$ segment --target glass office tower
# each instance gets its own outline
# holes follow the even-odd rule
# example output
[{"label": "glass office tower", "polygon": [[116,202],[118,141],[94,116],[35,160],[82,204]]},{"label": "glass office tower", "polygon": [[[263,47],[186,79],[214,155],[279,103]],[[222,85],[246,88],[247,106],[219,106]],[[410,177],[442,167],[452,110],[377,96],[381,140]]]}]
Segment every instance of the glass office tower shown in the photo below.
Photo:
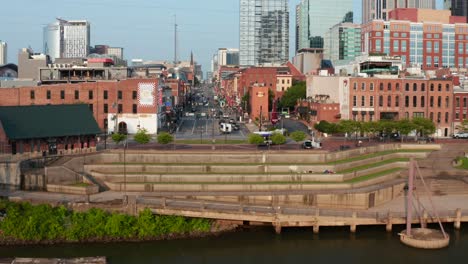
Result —
[{"label": "glass office tower", "polygon": [[323,48],[324,42],[324,35],[333,26],[346,20],[346,22],[353,22],[346,19],[350,17],[348,13],[353,12],[353,0],[329,0],[325,1],[321,0],[302,0],[297,9],[296,20],[299,24],[296,30],[298,35],[298,45],[295,50],[298,50],[304,48]]},{"label": "glass office tower", "polygon": [[240,0],[240,50],[239,54],[241,66],[275,65],[285,63],[289,58],[289,15],[288,0]]},{"label": "glass office tower", "polygon": [[44,47],[44,54],[49,55],[53,61],[57,58],[84,58],[89,54],[90,44],[90,25],[88,21],[84,20],[67,21],[62,19],[57,19],[57,21],[44,27],[43,33]]}]

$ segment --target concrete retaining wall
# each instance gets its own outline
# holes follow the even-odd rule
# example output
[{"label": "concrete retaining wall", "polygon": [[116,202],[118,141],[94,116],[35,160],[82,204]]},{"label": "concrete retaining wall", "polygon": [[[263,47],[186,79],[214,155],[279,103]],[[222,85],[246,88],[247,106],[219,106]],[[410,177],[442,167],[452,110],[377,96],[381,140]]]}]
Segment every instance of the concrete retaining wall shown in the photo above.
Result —
[{"label": "concrete retaining wall", "polygon": [[18,189],[20,185],[20,169],[19,162],[17,161],[6,161],[1,163],[0,164],[0,188],[13,189]]},{"label": "concrete retaining wall", "polygon": [[47,184],[70,184],[82,182],[82,176],[75,172],[62,166],[58,167],[47,167],[45,168],[45,172]]},{"label": "concrete retaining wall", "polygon": [[82,195],[90,195],[99,193],[99,186],[95,186],[79,187],[73,186],[59,185],[51,184],[47,184],[47,190],[48,192],[59,193],[73,194]]}]

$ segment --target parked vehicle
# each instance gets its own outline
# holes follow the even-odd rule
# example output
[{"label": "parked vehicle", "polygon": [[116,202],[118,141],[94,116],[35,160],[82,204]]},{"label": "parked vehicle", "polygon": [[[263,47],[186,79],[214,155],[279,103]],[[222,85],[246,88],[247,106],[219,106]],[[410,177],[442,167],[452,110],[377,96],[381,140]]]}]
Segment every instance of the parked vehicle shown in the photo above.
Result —
[{"label": "parked vehicle", "polygon": [[226,123],[221,123],[220,125],[220,129],[221,133],[226,134],[228,134],[232,132],[233,128],[232,124]]},{"label": "parked vehicle", "polygon": [[457,132],[459,133],[455,133],[453,136],[453,138],[459,139],[460,138],[468,138],[468,132]]},{"label": "parked vehicle", "polygon": [[322,144],[319,142],[312,140],[307,140],[302,144],[302,148],[305,149],[312,149],[317,148],[317,149],[321,148]]}]

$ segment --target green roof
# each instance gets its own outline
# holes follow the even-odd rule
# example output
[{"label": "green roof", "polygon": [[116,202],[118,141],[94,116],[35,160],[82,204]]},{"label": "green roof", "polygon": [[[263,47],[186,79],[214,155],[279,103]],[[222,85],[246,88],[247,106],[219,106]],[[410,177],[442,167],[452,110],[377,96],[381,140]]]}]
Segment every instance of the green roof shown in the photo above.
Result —
[{"label": "green roof", "polygon": [[47,138],[87,135],[94,135],[102,133],[96,122],[88,106],[84,104],[75,104],[73,105],[44,105],[0,107],[0,121],[7,136],[11,140]]}]

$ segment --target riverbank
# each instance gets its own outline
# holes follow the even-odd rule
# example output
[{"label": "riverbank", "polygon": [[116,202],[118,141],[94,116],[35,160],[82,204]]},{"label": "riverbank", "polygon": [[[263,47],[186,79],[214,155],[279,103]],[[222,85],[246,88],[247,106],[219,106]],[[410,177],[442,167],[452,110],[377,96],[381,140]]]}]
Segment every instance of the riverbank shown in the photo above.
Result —
[{"label": "riverbank", "polygon": [[0,204],[0,211],[4,215],[0,222],[0,245],[14,246],[66,244],[133,242],[143,242],[163,240],[170,240],[216,236],[223,233],[235,231],[237,226],[232,224],[204,219],[188,218],[177,216],[167,216],[155,215],[149,210],[144,210],[137,216],[132,216],[120,213],[112,213],[93,208],[85,212],[78,212],[69,210],[62,206],[54,207],[47,205],[32,205],[28,203],[18,203],[2,200]]}]

